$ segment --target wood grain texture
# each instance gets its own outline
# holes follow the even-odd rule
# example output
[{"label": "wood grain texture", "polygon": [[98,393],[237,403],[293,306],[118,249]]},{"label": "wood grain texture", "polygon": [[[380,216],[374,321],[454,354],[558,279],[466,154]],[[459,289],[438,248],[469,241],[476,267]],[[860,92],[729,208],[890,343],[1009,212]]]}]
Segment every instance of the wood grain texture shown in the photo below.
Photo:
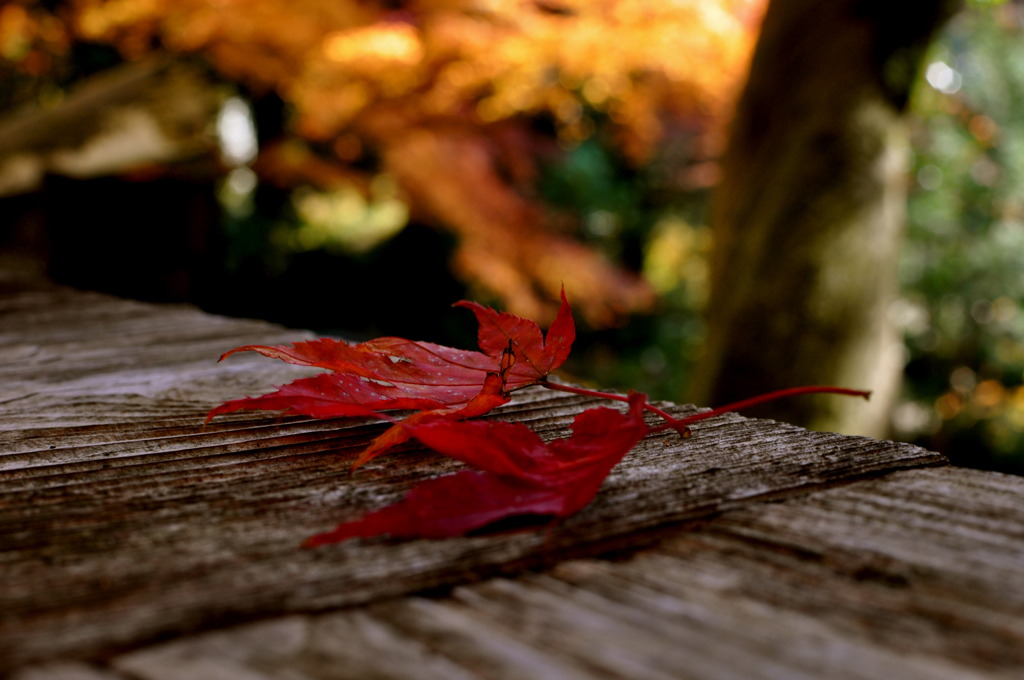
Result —
[{"label": "wood grain texture", "polygon": [[[186,307],[155,306],[51,288],[0,294],[0,348],[2,379],[0,453],[0,672],[51,657],[98,658],[160,639],[271,616],[332,609],[539,568],[616,549],[634,550],[655,541],[658,527],[706,519],[768,499],[782,499],[911,468],[944,465],[942,456],[909,445],[823,433],[730,415],[702,422],[688,441],[669,432],[649,437],[612,473],[595,502],[578,515],[548,531],[433,542],[373,539],[312,550],[297,549],[302,538],[399,498],[415,482],[459,467],[410,445],[350,476],[349,463],[382,426],[353,418],[323,421],[258,414],[231,415],[202,427],[205,411],[225,399],[258,393],[307,373],[282,363],[244,356],[214,363],[223,350],[246,343],[280,343],[309,337],[264,323],[213,317]],[[532,388],[501,410],[500,417],[529,424],[547,437],[563,436],[573,415],[595,402],[585,398]],[[374,619],[358,624],[372,635],[390,635],[392,628]],[[667,405],[676,414],[693,408]]]},{"label": "wood grain texture", "polygon": [[[853,679],[967,680],[1022,677],[1024,664],[1024,480],[996,474],[945,468],[906,471],[778,502],[753,503],[708,520],[663,531],[660,542],[625,559],[574,559],[545,570],[457,587],[431,597],[407,596],[331,614],[283,617],[147,647],[84,669],[139,680],[183,680],[201,677],[237,678],[518,679],[556,678]],[[66,666],[38,666],[17,676],[16,680],[62,680]]]}]

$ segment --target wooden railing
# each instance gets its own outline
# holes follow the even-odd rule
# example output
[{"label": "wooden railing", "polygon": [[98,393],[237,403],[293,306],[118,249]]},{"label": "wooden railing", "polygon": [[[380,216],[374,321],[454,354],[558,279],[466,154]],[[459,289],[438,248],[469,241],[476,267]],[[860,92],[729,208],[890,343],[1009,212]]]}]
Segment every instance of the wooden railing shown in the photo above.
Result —
[{"label": "wooden railing", "polygon": [[[20,680],[64,677],[125,678],[282,677],[507,678],[1008,678],[1024,672],[1024,479],[950,467],[941,455],[906,444],[808,431],[780,423],[726,415],[699,423],[686,441],[671,431],[649,436],[614,470],[594,502],[577,515],[546,530],[438,541],[358,540],[311,550],[298,548],[302,539],[396,499],[418,481],[459,467],[411,444],[351,475],[350,462],[383,425],[360,419],[316,420],[248,412],[222,417],[203,427],[204,413],[223,400],[266,391],[303,374],[301,369],[251,355],[216,363],[220,352],[247,343],[282,343],[310,336],[261,322],[214,317],[185,306],[158,306],[54,287],[6,283],[0,294],[0,668]],[[544,390],[525,390],[499,414],[555,436],[592,400]],[[666,404],[673,414],[691,413],[694,407]]]}]

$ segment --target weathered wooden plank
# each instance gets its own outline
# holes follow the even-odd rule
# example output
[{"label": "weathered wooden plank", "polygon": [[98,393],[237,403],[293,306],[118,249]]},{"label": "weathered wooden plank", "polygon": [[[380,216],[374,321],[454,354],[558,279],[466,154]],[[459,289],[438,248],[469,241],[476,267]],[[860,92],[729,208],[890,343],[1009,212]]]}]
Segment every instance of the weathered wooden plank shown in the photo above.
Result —
[{"label": "weathered wooden plank", "polygon": [[669,536],[662,544],[623,562],[587,560],[565,562],[544,574],[497,580],[458,589],[444,599],[407,598],[367,609],[417,639],[425,639],[453,659],[474,659],[479,636],[500,648],[495,638],[505,637],[603,677],[808,678],[921,678],[1020,677],[1024,663],[1024,480],[992,474],[949,469],[903,472],[884,478],[816,492],[806,498],[768,505],[753,504]]},{"label": "weathered wooden plank", "polygon": [[262,322],[207,315],[189,306],[148,304],[59,288],[45,288],[0,296],[0,404],[6,436],[2,454],[9,453],[11,431],[29,430],[28,435],[38,434],[40,429],[78,427],[185,422],[212,402],[238,396],[238,390],[256,392],[267,388],[267,380],[287,381],[302,374],[248,357],[218,365],[215,359],[228,348],[249,342],[286,342],[310,337],[308,333],[287,330]]},{"label": "weathered wooden plank", "polygon": [[[91,670],[122,673],[140,680],[173,680],[199,677],[242,678],[411,678],[538,678],[877,679],[966,680],[1022,677],[1024,662],[1024,479],[991,473],[946,468],[906,471],[774,503],[753,503],[702,522],[663,530],[660,543],[624,559],[572,559],[547,570],[457,587],[433,597],[409,596],[330,614],[279,618],[157,645],[115,657]],[[15,680],[60,680],[39,668]]]},{"label": "weathered wooden plank", "polygon": [[23,668],[16,673],[17,680],[131,680],[123,675],[99,669],[92,665],[81,662],[74,662],[58,661]]},{"label": "weathered wooden plank", "polygon": [[[0,351],[5,352],[0,449],[0,670],[50,656],[95,656],[155,639],[274,614],[328,609],[538,566],[652,540],[647,530],[670,523],[705,518],[759,500],[789,496],[907,468],[945,464],[941,456],[909,445],[806,431],[777,423],[727,416],[704,422],[686,442],[669,432],[649,437],[614,471],[596,501],[582,513],[548,532],[470,538],[446,542],[371,540],[307,551],[296,549],[301,538],[400,497],[416,481],[457,469],[457,465],[409,446],[351,476],[349,463],[381,426],[356,420],[317,421],[246,414],[219,419],[204,429],[201,417],[217,402],[246,393],[258,393],[304,373],[281,363],[240,356],[218,366],[213,360],[223,351],[241,343],[278,342],[306,337],[264,323],[215,318],[185,307],[160,307],[55,289],[0,296]],[[571,417],[594,402],[584,398],[537,389],[524,391],[500,416],[530,424],[546,436],[562,436]],[[680,415],[690,408],[668,406]]]}]

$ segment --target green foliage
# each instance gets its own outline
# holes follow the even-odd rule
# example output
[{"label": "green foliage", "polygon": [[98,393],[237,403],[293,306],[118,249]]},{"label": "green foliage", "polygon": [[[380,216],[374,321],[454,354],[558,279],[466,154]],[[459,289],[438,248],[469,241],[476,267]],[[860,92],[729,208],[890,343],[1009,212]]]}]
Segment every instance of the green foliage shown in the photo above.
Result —
[{"label": "green foliage", "polygon": [[576,380],[623,390],[637,388],[657,399],[680,399],[684,394],[692,367],[704,335],[702,312],[705,299],[706,258],[711,238],[705,223],[707,191],[701,188],[680,191],[677,175],[686,162],[694,161],[689,139],[678,138],[647,165],[635,169],[597,135],[546,168],[541,184],[541,194],[549,205],[581,222],[584,237],[609,257],[642,272],[660,296],[656,314],[631,318],[625,327],[601,331],[584,330],[566,367]]},{"label": "green foliage", "polygon": [[926,63],[927,83],[923,83],[916,102],[915,158],[909,206],[909,234],[901,270],[905,298],[899,310],[905,328],[908,358],[906,402],[897,413],[898,433],[945,452],[960,464],[1024,472],[1024,218],[1024,42],[1022,38],[1022,16],[1016,4],[987,7],[972,6],[953,21]]},{"label": "green foliage", "polygon": [[[1024,40],[1024,14],[1015,3],[975,2],[952,21],[925,61],[926,76],[915,96],[913,119],[914,162],[911,172],[907,239],[901,265],[903,296],[895,312],[905,331],[907,364],[904,400],[894,415],[896,435],[948,454],[957,464],[1024,473]],[[582,379],[615,387],[640,386],[657,398],[680,398],[703,338],[704,268],[709,239],[704,227],[705,194],[700,191],[672,193],[662,179],[666,168],[693,155],[666,153],[648,167],[632,170],[599,142],[591,139],[545,175],[545,198],[583,220],[589,238],[613,257],[632,259],[660,293],[660,310],[654,317],[633,319],[627,328],[581,336],[577,359],[568,366]]]}]

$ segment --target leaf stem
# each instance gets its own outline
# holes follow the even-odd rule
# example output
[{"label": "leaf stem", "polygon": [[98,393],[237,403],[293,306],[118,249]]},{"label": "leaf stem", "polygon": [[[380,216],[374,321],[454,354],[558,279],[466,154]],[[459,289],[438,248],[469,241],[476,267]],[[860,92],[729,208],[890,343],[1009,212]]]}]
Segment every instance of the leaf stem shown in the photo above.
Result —
[{"label": "leaf stem", "polygon": [[[695,422],[767,402],[796,395],[818,393],[858,396],[868,399],[872,392],[832,386],[802,386],[778,390],[735,402],[706,411],[701,412],[677,419],[661,409],[649,403],[644,404],[646,409],[656,414],[667,422],[663,425],[651,430],[656,432],[674,428],[681,436],[686,437],[690,434],[689,425]],[[574,386],[551,382],[544,378],[538,384],[549,389],[598,398],[629,402],[628,396],[598,391]]]},{"label": "leaf stem", "polygon": [[[593,397],[620,401],[628,403],[629,399],[627,396],[592,390],[574,386],[550,382],[546,378],[537,383],[549,389]],[[669,414],[665,411],[645,401],[644,408],[656,414],[667,421],[667,427],[671,428],[675,428],[676,424],[682,422]]]},{"label": "leaf stem", "polygon": [[727,412],[736,411],[763,403],[801,394],[822,393],[852,396],[861,396],[866,400],[870,398],[872,392],[832,386],[802,386],[778,390],[735,402],[709,410],[687,416],[665,426],[658,428],[659,430],[670,428],[678,430],[678,426],[686,426],[695,422],[717,416]]}]

